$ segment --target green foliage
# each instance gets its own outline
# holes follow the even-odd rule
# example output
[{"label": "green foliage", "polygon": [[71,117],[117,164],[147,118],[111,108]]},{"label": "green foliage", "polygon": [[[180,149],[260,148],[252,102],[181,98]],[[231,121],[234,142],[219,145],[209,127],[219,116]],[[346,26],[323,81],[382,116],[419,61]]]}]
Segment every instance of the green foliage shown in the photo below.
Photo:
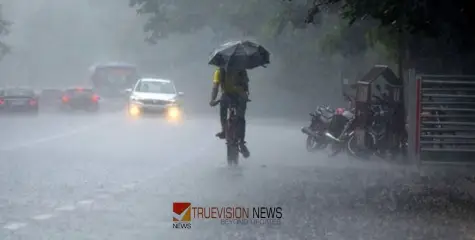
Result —
[{"label": "green foliage", "polygon": [[[249,35],[259,36],[269,40],[276,39],[290,23],[296,29],[303,29],[307,27],[306,22],[318,26],[321,21],[322,15],[326,13],[337,13],[345,22],[334,30],[320,42],[324,51],[328,53],[340,52],[344,55],[357,55],[374,46],[385,46],[389,55],[393,58],[397,58],[398,34],[404,29],[414,36],[438,38],[443,43],[443,48],[462,49],[466,51],[474,46],[475,32],[471,28],[475,22],[475,9],[466,0],[442,1],[425,1],[423,5],[413,1],[403,0],[309,0],[306,5],[298,4],[291,0],[202,0],[198,1],[180,0],[130,0],[130,6],[136,8],[138,14],[150,16],[143,29],[148,33],[147,39],[152,43],[161,38],[173,33],[189,33],[207,26],[211,27],[216,33],[225,32],[227,27],[231,26],[241,30]],[[420,52],[421,47],[410,43],[410,52]],[[314,43],[309,43],[309,47],[314,47]],[[425,49],[425,53],[434,52]]]},{"label": "green foliage", "polygon": [[[9,30],[11,25],[11,23],[7,21],[2,18],[2,13],[1,11],[2,9],[0,4],[0,38],[5,36],[9,34]],[[2,57],[10,51],[10,47],[5,43],[1,41],[0,42],[0,58]]]},{"label": "green foliage", "polygon": [[398,35],[390,30],[386,27],[379,26],[371,29],[367,32],[366,36],[367,42],[369,47],[378,49],[383,51],[387,58],[396,61],[398,57],[399,51],[398,53],[399,46],[398,39]]},{"label": "green foliage", "polygon": [[268,20],[275,16],[283,2],[271,0],[244,0],[240,1],[230,0],[202,0],[198,1],[180,0],[130,0],[129,6],[136,8],[138,14],[148,16],[148,20],[144,27],[144,31],[148,33],[147,40],[151,43],[155,43],[159,39],[174,33],[190,33],[206,26],[210,27],[217,33],[224,31],[230,26],[241,29],[249,34],[253,34],[261,32]]},{"label": "green foliage", "polygon": [[323,53],[332,54],[339,52],[344,56],[353,55],[357,55],[365,51],[375,43],[379,40],[371,38],[372,41],[369,41],[369,37],[374,30],[374,29],[378,29],[376,25],[369,22],[359,22],[349,26],[347,21],[342,21],[339,26],[336,26],[333,31],[324,36],[320,42],[320,48]]},{"label": "green foliage", "polygon": [[[239,1],[225,0],[203,0],[199,1],[179,0],[130,0],[130,6],[136,8],[138,14],[148,16],[148,20],[144,27],[144,31],[148,33],[147,41],[153,44],[159,39],[174,33],[190,33],[209,25],[217,33],[223,32],[229,26],[239,29],[249,35],[256,36],[266,42],[274,42],[289,24],[295,29],[303,29],[308,28],[305,20],[314,0],[308,1],[308,4],[297,4],[290,1],[262,0],[243,0]],[[325,11],[335,11],[342,7],[346,10],[343,12],[348,20],[319,42],[325,53],[341,52],[345,55],[354,55],[365,51],[372,43],[366,41],[370,31],[375,25],[364,22],[351,23],[352,27],[348,27],[348,22],[352,22],[359,12],[351,9],[350,5],[333,4]],[[308,41],[299,38],[301,45],[308,53],[313,52],[317,55],[318,49],[314,40]],[[312,19],[307,18],[307,22],[319,27],[322,17],[320,8],[315,8],[309,13],[318,15],[312,15]],[[285,45],[279,47],[285,51]]]},{"label": "green foliage", "polygon": [[[361,28],[359,34],[364,36],[369,31],[372,38],[368,46],[371,46],[371,41],[381,43],[388,47],[394,56],[397,45],[397,37],[399,32],[406,31],[411,35],[410,41],[416,38],[436,38],[442,45],[445,49],[441,51],[440,46],[431,50],[425,50],[425,52],[433,52],[439,50],[439,52],[455,50],[461,52],[466,52],[474,49],[475,32],[471,29],[475,21],[475,9],[470,1],[461,0],[447,1],[428,1],[388,0],[317,0],[313,7],[312,6],[306,20],[312,20],[316,14],[319,14],[321,8],[325,7],[335,12],[337,11],[343,19],[347,20],[350,26],[366,21],[363,19],[373,19],[378,21],[378,28],[374,30],[374,26],[364,26],[368,29]],[[410,44],[411,48],[409,50],[414,53],[420,53],[423,46],[415,44]],[[350,27],[342,31],[352,31]],[[339,46],[345,46],[342,42]]]},{"label": "green foliage", "polygon": [[138,14],[147,16],[148,20],[144,27],[144,31],[148,34],[147,40],[153,44],[159,39],[174,33],[190,33],[206,26],[211,27],[216,34],[228,31],[229,26],[240,30],[248,35],[257,36],[270,40],[281,34],[284,29],[289,23],[296,29],[306,29],[305,18],[309,5],[304,5],[292,3],[288,1],[274,0],[202,0],[198,1],[182,0],[130,0],[129,6],[135,8]]}]

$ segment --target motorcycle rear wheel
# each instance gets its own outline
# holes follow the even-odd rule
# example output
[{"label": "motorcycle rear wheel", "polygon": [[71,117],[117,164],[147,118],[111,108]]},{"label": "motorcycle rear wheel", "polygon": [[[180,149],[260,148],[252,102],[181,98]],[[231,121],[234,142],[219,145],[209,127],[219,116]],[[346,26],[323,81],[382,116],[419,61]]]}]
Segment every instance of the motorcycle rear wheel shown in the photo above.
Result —
[{"label": "motorcycle rear wheel", "polygon": [[364,160],[368,160],[371,156],[372,154],[370,150],[364,149],[358,149],[356,148],[355,139],[355,135],[351,136],[347,143],[347,148],[348,154],[356,158]]},{"label": "motorcycle rear wheel", "polygon": [[306,143],[306,148],[308,152],[314,152],[315,150],[319,150],[323,149],[327,147],[327,143],[323,142],[323,140],[320,140],[312,136],[307,136]]}]

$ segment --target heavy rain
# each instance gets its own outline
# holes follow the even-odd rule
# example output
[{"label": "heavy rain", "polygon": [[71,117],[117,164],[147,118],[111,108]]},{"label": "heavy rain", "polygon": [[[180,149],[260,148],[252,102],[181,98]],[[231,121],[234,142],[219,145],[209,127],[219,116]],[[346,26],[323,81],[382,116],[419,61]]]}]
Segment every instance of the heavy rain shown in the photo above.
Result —
[{"label": "heavy rain", "polygon": [[[361,239],[474,239],[474,185],[473,181],[475,100],[473,8],[465,1],[459,0],[439,4],[432,1],[278,0],[173,0],[0,0],[0,239],[59,239],[143,240],[162,239],[286,239],[350,240]],[[197,213],[194,209],[207,209],[207,214]]]}]

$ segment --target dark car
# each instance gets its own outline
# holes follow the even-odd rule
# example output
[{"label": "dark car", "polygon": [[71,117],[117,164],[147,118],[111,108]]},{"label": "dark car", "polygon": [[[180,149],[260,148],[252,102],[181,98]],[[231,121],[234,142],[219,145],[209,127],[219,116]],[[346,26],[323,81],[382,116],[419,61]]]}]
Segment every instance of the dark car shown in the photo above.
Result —
[{"label": "dark car", "polygon": [[80,88],[71,88],[73,89],[68,89],[64,91],[61,100],[61,110],[83,110],[91,112],[97,112],[99,109],[99,102],[100,98],[92,89]]},{"label": "dark car", "polygon": [[56,109],[60,106],[61,102],[61,98],[63,95],[63,90],[59,89],[50,88],[46,89],[42,89],[39,98],[39,103],[42,109],[47,108]]},{"label": "dark car", "polygon": [[35,93],[33,89],[23,88],[8,88],[0,90],[0,112],[27,112],[37,114],[39,109],[38,102],[38,97]]}]

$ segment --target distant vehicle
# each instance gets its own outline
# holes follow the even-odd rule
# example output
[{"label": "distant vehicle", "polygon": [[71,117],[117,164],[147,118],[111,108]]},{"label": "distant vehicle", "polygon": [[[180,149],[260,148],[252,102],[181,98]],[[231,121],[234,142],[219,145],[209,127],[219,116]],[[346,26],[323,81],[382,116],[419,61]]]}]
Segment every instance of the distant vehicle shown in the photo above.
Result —
[{"label": "distant vehicle", "polygon": [[98,112],[100,105],[99,100],[100,102],[100,98],[92,89],[80,88],[72,88],[64,91],[61,100],[61,105],[60,109],[64,111],[75,110],[83,110],[91,112]]},{"label": "distant vehicle", "polygon": [[132,116],[138,116],[144,113],[159,113],[164,114],[169,119],[179,119],[181,115],[181,106],[179,97],[184,96],[183,92],[177,92],[176,88],[173,82],[165,79],[151,78],[141,78],[135,85],[133,89],[127,89],[126,92],[130,94],[128,102],[128,113]]},{"label": "distant vehicle", "polygon": [[38,104],[38,97],[35,93],[33,89],[25,88],[7,88],[0,90],[0,112],[27,112],[37,114],[39,109]]},{"label": "distant vehicle", "polygon": [[139,73],[138,68],[134,65],[126,63],[120,63],[110,62],[112,63],[100,64],[96,65],[90,68],[91,72],[91,81],[95,90],[102,96],[111,97],[119,97],[123,96],[124,90],[133,87],[139,78]]},{"label": "distant vehicle", "polygon": [[59,89],[50,88],[41,90],[39,98],[39,104],[41,105],[42,109],[43,107],[56,108],[61,105],[61,98],[63,94],[63,90]]}]

